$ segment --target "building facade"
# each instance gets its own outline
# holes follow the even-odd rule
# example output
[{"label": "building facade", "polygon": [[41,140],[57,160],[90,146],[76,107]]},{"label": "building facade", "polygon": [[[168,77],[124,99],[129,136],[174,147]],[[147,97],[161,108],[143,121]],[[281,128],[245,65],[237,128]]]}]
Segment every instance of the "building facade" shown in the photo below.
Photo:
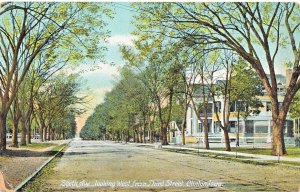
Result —
[{"label": "building facade", "polygon": [[[259,108],[260,114],[251,115],[244,119],[241,116],[238,123],[237,108],[237,103],[231,103],[228,129],[229,135],[231,141],[236,141],[238,133],[240,143],[272,143],[272,120],[271,103],[269,98],[267,95],[265,90],[262,90],[263,96],[256,96],[261,102],[263,106]],[[209,142],[224,142],[224,136],[220,124],[224,125],[224,121],[222,112],[225,106],[224,98],[220,97],[215,100],[215,105],[212,100],[208,102],[207,113],[207,125],[209,138]],[[186,123],[186,130],[185,134],[187,143],[203,142],[204,135],[202,122],[198,120],[194,107],[190,105],[187,110]],[[291,119],[288,114],[284,129],[285,141],[287,145],[295,145],[295,137],[299,136],[300,121]],[[278,86],[278,96],[279,102],[283,101],[286,88],[286,78],[282,75],[276,75]],[[201,94],[195,94],[194,99],[196,104],[201,102]],[[178,130],[175,134],[177,138],[176,142],[179,140],[180,130]],[[204,114],[200,112],[200,116],[204,119]],[[219,122],[216,113],[218,113],[220,121]]]},{"label": "building facade", "polygon": [[[247,116],[247,120],[240,117],[238,122],[236,107],[236,103],[232,103],[230,109],[230,113],[228,129],[229,135],[231,141],[235,141],[237,137],[237,133],[239,132],[239,141],[242,143],[248,143],[257,142],[268,143],[272,142],[272,113],[270,109],[270,102],[267,96],[258,97],[262,103],[264,107],[259,108],[260,113],[256,115]],[[224,142],[223,132],[220,126],[220,123],[224,124],[223,114],[222,113],[224,106],[224,100],[218,99],[216,107],[211,101],[207,115],[207,125],[209,138],[210,142]],[[202,123],[198,120],[197,116],[191,105],[188,109],[188,114],[186,120],[186,133],[187,141],[194,142],[202,141],[203,141],[203,127]],[[299,134],[294,132],[297,131],[293,129],[294,121],[288,116],[286,121],[284,130],[285,138],[287,144],[293,144],[294,140],[294,135]],[[215,110],[218,110],[219,116],[223,122],[219,122],[215,114]],[[200,116],[204,117],[200,113]]]}]

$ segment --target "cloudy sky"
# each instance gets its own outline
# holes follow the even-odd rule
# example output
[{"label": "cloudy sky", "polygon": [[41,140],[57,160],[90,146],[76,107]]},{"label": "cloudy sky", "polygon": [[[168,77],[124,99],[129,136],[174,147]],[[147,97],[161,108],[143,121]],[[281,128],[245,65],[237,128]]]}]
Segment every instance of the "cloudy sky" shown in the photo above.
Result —
[{"label": "cloudy sky", "polygon": [[[127,45],[131,46],[134,38],[131,34],[134,28],[131,22],[133,13],[134,15],[134,10],[130,8],[129,3],[112,3],[112,6],[116,14],[112,20],[107,20],[108,25],[107,27],[111,32],[111,37],[108,39],[106,56],[105,63],[98,63],[96,69],[83,73],[82,78],[84,82],[83,90],[88,93],[89,98],[89,102],[87,106],[88,112],[80,117],[77,118],[78,129],[80,129],[84,124],[85,119],[92,113],[96,105],[102,102],[106,93],[111,90],[113,85],[113,81],[117,79],[118,73],[118,67],[122,66],[124,63],[119,52],[119,44]],[[114,66],[110,65],[110,63],[114,63]]]}]

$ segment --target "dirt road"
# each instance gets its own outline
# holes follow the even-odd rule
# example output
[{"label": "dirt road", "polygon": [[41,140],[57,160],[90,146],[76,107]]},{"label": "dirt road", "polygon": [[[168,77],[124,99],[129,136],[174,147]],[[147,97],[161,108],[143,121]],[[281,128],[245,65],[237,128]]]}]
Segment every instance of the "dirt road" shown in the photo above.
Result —
[{"label": "dirt road", "polygon": [[171,152],[141,147],[130,144],[120,144],[111,142],[95,141],[82,141],[78,140],[72,142],[64,155],[59,161],[53,174],[45,181],[45,191],[298,191],[300,184],[300,169],[283,166],[262,166],[209,158]]}]

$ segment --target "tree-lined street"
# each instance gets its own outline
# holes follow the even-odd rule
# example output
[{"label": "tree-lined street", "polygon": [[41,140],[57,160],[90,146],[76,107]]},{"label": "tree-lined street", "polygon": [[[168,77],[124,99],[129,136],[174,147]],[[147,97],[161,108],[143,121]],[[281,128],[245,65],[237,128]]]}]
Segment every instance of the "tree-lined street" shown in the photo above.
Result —
[{"label": "tree-lined street", "polygon": [[[300,5],[295,2],[140,2],[13,2],[0,2],[0,190],[11,190],[33,179],[26,191],[293,191],[300,190],[299,163],[300,147]],[[68,146],[55,144],[54,140],[64,143],[71,141]],[[238,151],[248,154],[239,156]],[[192,145],[198,145],[198,150]]]}]

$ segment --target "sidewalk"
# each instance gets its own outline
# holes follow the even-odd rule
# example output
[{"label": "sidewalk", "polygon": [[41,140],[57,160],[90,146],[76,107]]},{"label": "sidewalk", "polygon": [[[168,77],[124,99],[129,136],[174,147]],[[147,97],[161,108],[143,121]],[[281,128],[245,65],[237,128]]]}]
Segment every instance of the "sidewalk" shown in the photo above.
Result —
[{"label": "sidewalk", "polygon": [[23,147],[15,148],[7,147],[7,151],[1,156],[0,155],[0,180],[3,180],[3,183],[0,182],[0,191],[5,189],[8,191],[6,187],[10,188],[14,188],[20,184],[41,166],[45,162],[53,156],[53,149],[57,146],[68,142],[71,140],[62,140],[58,141],[54,141],[44,142],[45,143],[53,143],[57,145],[53,146],[38,148],[29,148]]},{"label": "sidewalk", "polygon": [[[253,160],[257,160],[274,161],[278,161],[278,156],[266,155],[259,155],[255,154],[243,153],[232,151],[225,151],[213,150],[209,150],[201,148],[195,148],[189,147],[182,145],[167,145],[165,146],[161,146],[164,149],[176,149],[192,151],[197,151],[204,153],[208,153],[221,154],[234,156],[247,157],[252,159]],[[300,164],[300,157],[298,158],[296,158],[290,157],[281,156],[279,157],[280,161],[295,162],[299,162]],[[136,143],[137,147],[138,145],[142,146],[145,145],[152,146],[156,148],[161,145],[159,144],[161,143],[155,143],[151,144],[147,143],[148,144],[142,143]]]}]

